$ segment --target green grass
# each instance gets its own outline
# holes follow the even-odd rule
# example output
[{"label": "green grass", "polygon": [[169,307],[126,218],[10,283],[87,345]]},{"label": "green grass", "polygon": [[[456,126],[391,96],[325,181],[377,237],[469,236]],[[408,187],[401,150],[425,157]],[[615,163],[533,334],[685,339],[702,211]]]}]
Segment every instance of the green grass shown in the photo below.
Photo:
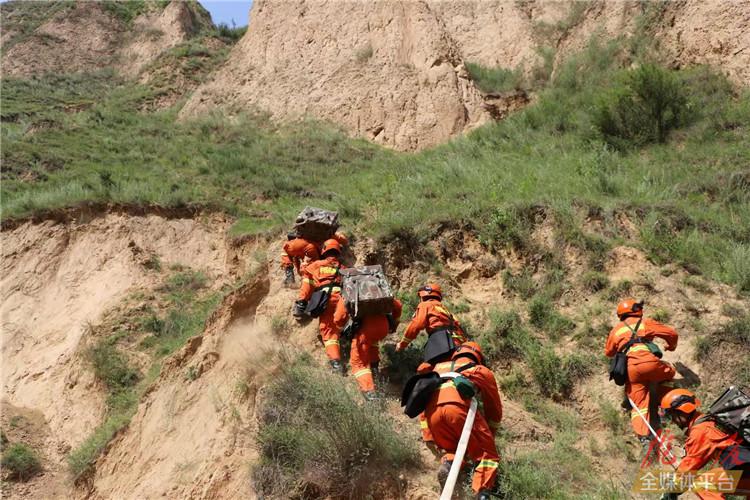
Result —
[{"label": "green grass", "polygon": [[569,334],[572,334],[575,328],[574,322],[555,310],[553,302],[549,295],[540,293],[534,296],[529,303],[528,308],[530,324],[543,331],[552,339],[558,339]]},{"label": "green grass", "polygon": [[7,447],[3,446],[1,463],[4,471],[7,471],[9,478],[21,481],[26,481],[42,470],[41,463],[36,452],[27,445],[23,443],[14,443]]},{"label": "green grass", "polygon": [[512,90],[521,89],[524,83],[523,78],[523,73],[519,69],[513,70],[502,68],[488,68],[476,63],[469,62],[465,64],[471,78],[479,89],[486,93],[502,92]]},{"label": "green grass", "polygon": [[261,460],[252,470],[256,491],[265,496],[353,498],[376,482],[383,488],[399,488],[397,477],[401,471],[417,466],[419,455],[414,442],[395,430],[393,420],[378,404],[363,404],[361,396],[340,377],[331,377],[330,373],[314,366],[311,359],[305,356],[294,361],[285,362],[280,372],[266,392],[260,414],[260,427],[258,438]]},{"label": "green grass", "polygon": [[562,65],[535,104],[501,122],[489,124],[447,144],[415,154],[395,153],[361,140],[353,140],[329,125],[310,121],[289,125],[272,125],[264,115],[242,114],[230,121],[217,114],[176,123],[178,106],[148,114],[137,110],[160,90],[100,77],[97,83],[66,76],[30,81],[7,79],[3,82],[2,218],[25,217],[40,211],[73,206],[86,201],[176,207],[194,205],[218,209],[241,218],[235,233],[282,230],[298,211],[301,203],[339,210],[353,232],[387,241],[397,235],[413,235],[418,241],[431,236],[440,221],[460,221],[474,226],[483,243],[493,250],[534,251],[529,239],[540,209],[569,223],[562,232],[565,240],[585,249],[596,269],[618,233],[590,234],[580,229],[585,213],[597,213],[613,221],[613,214],[625,211],[640,230],[644,249],[656,263],[674,262],[745,291],[749,290],[750,208],[746,186],[746,169],[750,156],[746,138],[750,124],[750,92],[730,93],[717,76],[694,69],[677,74],[696,112],[690,124],[672,132],[665,144],[650,144],[618,152],[598,138],[594,125],[596,105],[617,76],[618,44],[594,44]]}]

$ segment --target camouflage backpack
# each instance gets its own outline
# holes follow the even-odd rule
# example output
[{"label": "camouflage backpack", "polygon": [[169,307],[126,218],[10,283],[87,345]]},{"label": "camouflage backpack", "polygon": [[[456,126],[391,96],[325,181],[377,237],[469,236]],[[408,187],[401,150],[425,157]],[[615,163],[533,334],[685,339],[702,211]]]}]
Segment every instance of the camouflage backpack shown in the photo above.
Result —
[{"label": "camouflage backpack", "polygon": [[739,437],[743,439],[746,445],[750,446],[750,397],[744,393],[737,387],[731,385],[710,407],[706,415],[707,417],[716,422],[719,427],[731,434],[737,433]]},{"label": "camouflage backpack", "polygon": [[339,226],[338,217],[338,213],[325,210],[313,207],[305,207],[295,220],[295,231],[299,236],[311,241],[322,243],[333,236]]},{"label": "camouflage backpack", "polygon": [[347,304],[352,318],[360,318],[371,315],[382,315],[391,313],[393,308],[393,293],[380,265],[360,266],[341,270],[342,280],[342,295]]}]

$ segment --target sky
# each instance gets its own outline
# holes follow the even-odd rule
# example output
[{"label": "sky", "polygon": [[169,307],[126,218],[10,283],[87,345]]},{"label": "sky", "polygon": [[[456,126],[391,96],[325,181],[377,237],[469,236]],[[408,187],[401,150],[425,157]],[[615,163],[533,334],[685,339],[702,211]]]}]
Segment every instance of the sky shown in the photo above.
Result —
[{"label": "sky", "polygon": [[200,4],[210,12],[213,22],[216,24],[224,23],[231,27],[233,23],[238,27],[248,25],[248,15],[252,4],[252,0],[199,0]]}]

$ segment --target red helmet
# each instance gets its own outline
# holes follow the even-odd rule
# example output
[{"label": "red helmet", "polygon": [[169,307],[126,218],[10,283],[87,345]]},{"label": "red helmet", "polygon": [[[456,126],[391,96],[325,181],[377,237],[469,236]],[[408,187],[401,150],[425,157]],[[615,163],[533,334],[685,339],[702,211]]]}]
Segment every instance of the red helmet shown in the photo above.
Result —
[{"label": "red helmet", "polygon": [[637,301],[631,297],[620,302],[617,307],[617,316],[621,319],[631,316],[642,317],[643,313],[643,301]]},{"label": "red helmet", "polygon": [[459,357],[468,357],[473,358],[476,362],[480,364],[484,364],[484,357],[479,344],[472,341],[468,341],[458,346],[455,351],[452,358],[455,359]]},{"label": "red helmet", "polygon": [[323,244],[321,250],[321,255],[325,255],[327,253],[336,251],[337,255],[341,253],[341,246],[339,242],[335,239],[327,239]]},{"label": "red helmet", "polygon": [[424,299],[426,297],[435,297],[442,300],[442,292],[441,288],[439,284],[429,283],[424,285],[418,289],[417,293],[420,299]]},{"label": "red helmet", "polygon": [[660,407],[666,411],[679,411],[683,413],[689,414],[695,411],[700,404],[700,402],[691,391],[684,389],[673,389],[664,395],[661,401]]}]

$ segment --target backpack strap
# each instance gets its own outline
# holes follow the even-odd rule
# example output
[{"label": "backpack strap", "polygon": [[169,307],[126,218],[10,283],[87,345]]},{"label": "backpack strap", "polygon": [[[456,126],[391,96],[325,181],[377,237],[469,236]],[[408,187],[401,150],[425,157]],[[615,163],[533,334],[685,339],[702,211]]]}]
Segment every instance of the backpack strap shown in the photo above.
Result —
[{"label": "backpack strap", "polygon": [[634,329],[629,326],[626,322],[623,322],[627,328],[631,331],[631,337],[628,341],[618,352],[625,353],[636,343],[642,342],[642,339],[636,334],[639,328],[642,320],[642,316],[636,324]]}]

